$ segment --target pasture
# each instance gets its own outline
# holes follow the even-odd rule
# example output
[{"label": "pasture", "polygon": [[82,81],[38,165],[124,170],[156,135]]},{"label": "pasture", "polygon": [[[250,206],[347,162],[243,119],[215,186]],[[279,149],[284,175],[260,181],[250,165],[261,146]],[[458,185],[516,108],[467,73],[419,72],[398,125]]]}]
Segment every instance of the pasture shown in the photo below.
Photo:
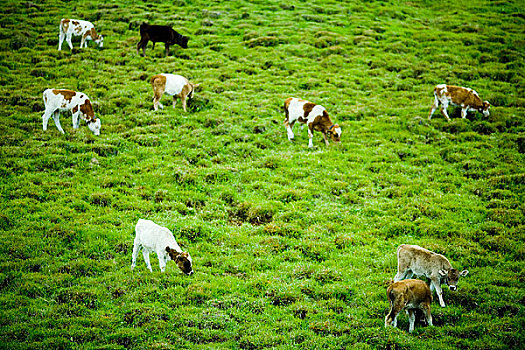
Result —
[{"label": "pasture", "polygon": [[[525,144],[524,9],[522,1],[461,1],[457,3],[418,0],[410,1],[200,1],[19,1],[5,0],[0,9],[0,349],[518,349],[525,343],[525,225]],[[388,307],[385,288],[396,273],[396,248],[401,243],[416,244],[447,256],[455,268],[469,270],[454,293],[443,286],[446,308],[441,308],[434,293],[432,328],[419,321],[409,335],[407,316],[400,315],[397,328],[383,328]],[[181,247],[192,255],[195,274],[186,277],[171,261],[162,275],[153,253],[151,274],[140,255],[133,273],[130,269],[135,223],[144,217],[171,229]],[[83,121],[78,130],[72,129],[70,113],[62,112],[63,136],[51,121],[46,132],[42,132],[43,91],[48,88],[70,89],[87,93],[102,124],[100,136],[94,136]],[[288,141],[283,123],[283,101],[289,97],[299,97],[323,105],[342,130],[341,143],[325,146],[320,132],[314,133],[314,149],[308,149],[307,130],[294,126],[295,142]],[[443,83],[471,87],[492,104],[489,118],[472,111],[462,120],[459,109],[449,108],[450,122],[438,111],[428,120],[434,85]],[[169,96],[163,96],[164,109],[153,112],[151,77],[160,73],[180,74],[199,84],[185,114],[180,103],[173,110]],[[167,24],[190,39],[186,50],[174,45],[166,58],[163,43],[149,44],[144,58],[136,53],[140,23]],[[58,25],[61,17],[90,20],[104,37],[103,49],[91,42],[82,50],[77,36],[72,52],[66,44],[58,51]]]}]

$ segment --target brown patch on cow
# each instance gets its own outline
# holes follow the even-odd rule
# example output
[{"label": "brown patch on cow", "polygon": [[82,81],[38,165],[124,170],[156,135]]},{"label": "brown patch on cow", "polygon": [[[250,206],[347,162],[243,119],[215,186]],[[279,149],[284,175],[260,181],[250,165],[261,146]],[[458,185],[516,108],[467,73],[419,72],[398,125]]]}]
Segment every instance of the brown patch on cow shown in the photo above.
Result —
[{"label": "brown patch on cow", "polygon": [[79,22],[77,21],[74,21],[70,22],[74,25],[74,29],[78,34],[76,35],[80,35],[82,31],[82,28]]},{"label": "brown patch on cow", "polygon": [[77,105],[73,107],[72,112],[72,113],[76,113],[78,111],[79,107],[78,105]]},{"label": "brown patch on cow", "polygon": [[80,109],[81,113],[88,117],[87,120],[90,121],[94,121],[95,119],[94,111],[89,99],[86,99],[84,103],[80,105]]},{"label": "brown patch on cow", "polygon": [[316,104],[308,102],[307,102],[303,105],[304,115],[304,119],[308,119],[308,116],[316,105]]},{"label": "brown patch on cow", "polygon": [[63,28],[63,32],[67,32],[67,31],[69,27],[70,20],[68,19],[63,19],[61,22]]},{"label": "brown patch on cow", "polygon": [[176,263],[180,270],[186,274],[189,275],[193,273],[192,264],[189,258],[189,254],[186,252],[180,252],[180,253],[173,249],[168,247],[166,247],[166,251],[167,251],[171,259],[172,260]]},{"label": "brown patch on cow", "polygon": [[70,102],[71,102],[72,98],[76,95],[76,92],[75,91],[67,90],[61,90],[53,89],[52,92],[56,95],[61,94],[64,98],[66,100]]},{"label": "brown patch on cow", "polygon": [[99,36],[98,35],[95,28],[91,28],[91,31],[90,29],[89,34],[93,40],[97,40]]},{"label": "brown patch on cow", "polygon": [[150,80],[150,82],[154,87],[157,86],[163,85],[165,89],[166,81],[166,76],[162,75],[154,75]]},{"label": "brown patch on cow", "polygon": [[154,75],[150,80],[154,93],[153,101],[154,105],[154,109],[157,110],[157,106],[165,90],[167,77],[163,75]]}]

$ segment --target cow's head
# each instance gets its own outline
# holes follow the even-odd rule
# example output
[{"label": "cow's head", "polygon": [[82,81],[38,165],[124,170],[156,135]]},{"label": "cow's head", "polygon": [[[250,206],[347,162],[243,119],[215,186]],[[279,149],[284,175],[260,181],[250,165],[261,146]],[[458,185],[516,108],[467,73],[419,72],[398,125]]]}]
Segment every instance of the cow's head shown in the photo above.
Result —
[{"label": "cow's head", "polygon": [[463,277],[467,275],[469,272],[468,270],[464,270],[460,272],[457,270],[453,268],[447,271],[445,270],[439,270],[439,274],[441,277],[442,282],[446,283],[451,291],[455,291],[457,288],[457,283],[459,279],[459,277]]},{"label": "cow's head", "polygon": [[188,42],[189,38],[181,35],[179,43],[180,46],[185,49],[188,47]]},{"label": "cow's head", "polygon": [[99,35],[97,39],[94,40],[95,43],[99,45],[98,46],[102,48],[103,46],[104,39],[102,35]]},{"label": "cow's head", "polygon": [[195,88],[200,86],[200,84],[196,84],[189,82],[191,83],[189,83],[191,87],[191,92],[187,95],[191,98],[193,98]]},{"label": "cow's head", "polygon": [[186,274],[186,275],[190,275],[194,273],[193,269],[192,268],[192,260],[190,254],[186,252],[182,252],[180,253],[175,250],[168,247],[166,247],[166,251],[167,251],[171,259],[172,260],[176,263],[180,270]]},{"label": "cow's head", "polygon": [[100,119],[99,118],[95,118],[92,120],[88,121],[88,127],[93,133],[96,136],[100,135],[101,123]]},{"label": "cow's head", "polygon": [[338,124],[333,124],[335,125],[330,126],[327,132],[327,134],[331,139],[333,142],[338,143],[340,142],[341,133],[341,129]]},{"label": "cow's head", "polygon": [[490,104],[488,101],[484,101],[483,103],[483,107],[481,107],[477,110],[481,113],[486,117],[488,117],[490,115],[489,110],[491,105]]}]

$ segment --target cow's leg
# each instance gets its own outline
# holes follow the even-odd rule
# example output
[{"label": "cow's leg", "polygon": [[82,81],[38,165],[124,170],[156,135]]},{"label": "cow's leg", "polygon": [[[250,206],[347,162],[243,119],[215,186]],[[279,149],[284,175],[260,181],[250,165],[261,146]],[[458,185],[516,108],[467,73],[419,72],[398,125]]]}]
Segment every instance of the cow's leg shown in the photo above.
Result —
[{"label": "cow's leg", "polygon": [[72,36],[71,34],[67,34],[66,37],[66,41],[71,50],[73,49],[72,40]]},{"label": "cow's leg", "polygon": [[429,326],[433,326],[431,312],[430,308],[430,304],[424,304],[421,308],[421,309],[425,315],[426,319],[427,322]]},{"label": "cow's leg", "polygon": [[65,33],[62,32],[62,30],[60,30],[59,39],[58,50],[60,51],[62,47],[62,44],[65,39]]},{"label": "cow's leg", "polygon": [[87,46],[86,41],[86,36],[84,35],[82,35],[81,39],[80,48],[88,47]]},{"label": "cow's leg", "polygon": [[72,112],[72,127],[75,129],[79,127],[78,119],[79,115],[79,111],[75,112]]},{"label": "cow's leg", "polygon": [[48,122],[54,111],[51,110],[47,108],[46,109],[43,115],[42,114],[43,124],[43,130],[46,131],[47,129]]},{"label": "cow's leg", "polygon": [[466,119],[468,109],[468,105],[467,107],[463,107],[461,111],[462,118],[465,119]]},{"label": "cow's leg", "polygon": [[[76,126],[77,130],[79,128],[81,119],[87,120],[86,115],[82,114],[81,116],[80,112],[81,113],[80,111],[77,115],[76,122]],[[82,117],[83,115],[83,119]]]},{"label": "cow's leg", "polygon": [[308,133],[309,141],[308,146],[309,148],[313,148],[313,126],[312,124],[308,124]]},{"label": "cow's leg", "polygon": [[138,240],[135,240],[134,243],[132,257],[131,271],[132,270],[135,268],[136,264],[136,259],[137,259],[140,248],[140,245]]},{"label": "cow's leg", "polygon": [[165,45],[166,57],[170,56],[169,55],[169,44],[166,43]]},{"label": "cow's leg", "polygon": [[147,44],[149,40],[150,39],[145,38],[141,38],[137,45],[137,54],[139,54],[139,49],[142,49],[142,56],[146,57],[145,56],[145,53]]},{"label": "cow's leg", "polygon": [[186,108],[187,106],[187,96],[183,94],[182,93],[181,98],[183,109],[186,113],[187,110]]},{"label": "cow's leg", "polygon": [[323,135],[326,146],[329,146],[329,143],[326,133],[323,132]]},{"label": "cow's leg", "polygon": [[158,256],[159,265],[161,272],[165,272],[166,262],[166,253],[164,252],[160,254],[157,254]]},{"label": "cow's leg", "polygon": [[449,121],[451,120],[447,112],[448,104],[449,103],[442,103],[441,107],[441,111],[442,113],[447,119]]},{"label": "cow's leg", "polygon": [[152,272],[152,269],[150,261],[149,253],[150,253],[148,249],[143,248],[143,256],[148,269]]},{"label": "cow's leg", "polygon": [[284,123],[287,133],[288,139],[291,141],[295,140],[294,139],[294,134],[292,130],[294,123],[295,122],[289,123],[288,115],[284,121]]},{"label": "cow's leg", "polygon": [[434,101],[434,102],[431,108],[431,109],[428,119],[430,120],[433,114],[438,107],[439,105],[439,101],[435,95],[434,98],[435,96]]},{"label": "cow's leg", "polygon": [[65,134],[65,133],[61,126],[59,118],[60,114],[60,111],[56,110],[53,114],[53,118],[56,126],[59,131],[63,134]]},{"label": "cow's leg", "polygon": [[439,300],[439,303],[441,307],[445,307],[445,304],[442,295],[443,292],[441,287],[440,284],[439,279],[433,278],[431,280],[431,289],[433,285]]},{"label": "cow's leg", "polygon": [[408,309],[407,311],[409,322],[409,332],[412,333],[414,329],[415,319],[415,310],[413,309]]},{"label": "cow's leg", "polygon": [[157,111],[159,106],[162,110],[164,106],[160,103],[160,100],[165,90],[161,87],[160,86],[156,86],[154,89],[154,99],[153,97],[154,110]]}]

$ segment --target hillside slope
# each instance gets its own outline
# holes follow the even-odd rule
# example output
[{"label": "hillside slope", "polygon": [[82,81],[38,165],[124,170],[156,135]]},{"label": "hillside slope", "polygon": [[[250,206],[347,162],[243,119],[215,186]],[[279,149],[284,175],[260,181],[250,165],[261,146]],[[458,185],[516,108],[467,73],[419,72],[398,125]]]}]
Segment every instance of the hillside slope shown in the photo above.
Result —
[{"label": "hillside slope", "polygon": [[[194,0],[152,3],[143,1],[79,2],[61,1],[23,2],[7,0],[0,10],[0,135],[0,349],[181,349],[222,348],[245,349],[276,348],[515,349],[525,342],[524,242],[525,130],[523,3],[519,1],[468,1],[453,9],[444,1],[256,1],[214,2]],[[446,309],[433,302],[434,328],[417,322],[415,332],[409,335],[407,316],[400,315],[397,329],[383,328],[388,306],[385,289],[396,272],[396,247],[403,243],[417,244],[447,256],[457,269],[470,269],[456,292],[444,290]],[[171,261],[162,275],[152,254],[153,273],[149,273],[141,256],[133,273],[130,269],[134,226],[139,218],[147,218],[171,229],[180,245],[193,256],[195,274],[188,278]],[[43,92],[46,88],[68,88],[88,94],[102,123],[101,135],[95,138],[85,125],[74,131],[69,113],[62,113],[63,136],[52,123],[42,132]],[[308,149],[307,131],[295,125],[295,142],[288,142],[283,123],[283,100],[293,95],[323,105],[342,129],[342,142],[325,147],[319,132],[314,135],[314,149]],[[438,112],[428,121],[434,85],[443,83],[472,87],[493,105],[488,119],[475,112],[462,120],[458,109],[449,108],[450,123]],[[149,78],[158,73],[179,73],[200,85],[186,113],[164,96],[164,109],[154,113]],[[58,21],[65,17],[90,20],[104,37],[104,48],[90,47],[58,50]],[[174,45],[166,58],[163,43],[148,47],[145,58],[136,54],[140,23],[168,24],[190,38],[187,50]]]}]

